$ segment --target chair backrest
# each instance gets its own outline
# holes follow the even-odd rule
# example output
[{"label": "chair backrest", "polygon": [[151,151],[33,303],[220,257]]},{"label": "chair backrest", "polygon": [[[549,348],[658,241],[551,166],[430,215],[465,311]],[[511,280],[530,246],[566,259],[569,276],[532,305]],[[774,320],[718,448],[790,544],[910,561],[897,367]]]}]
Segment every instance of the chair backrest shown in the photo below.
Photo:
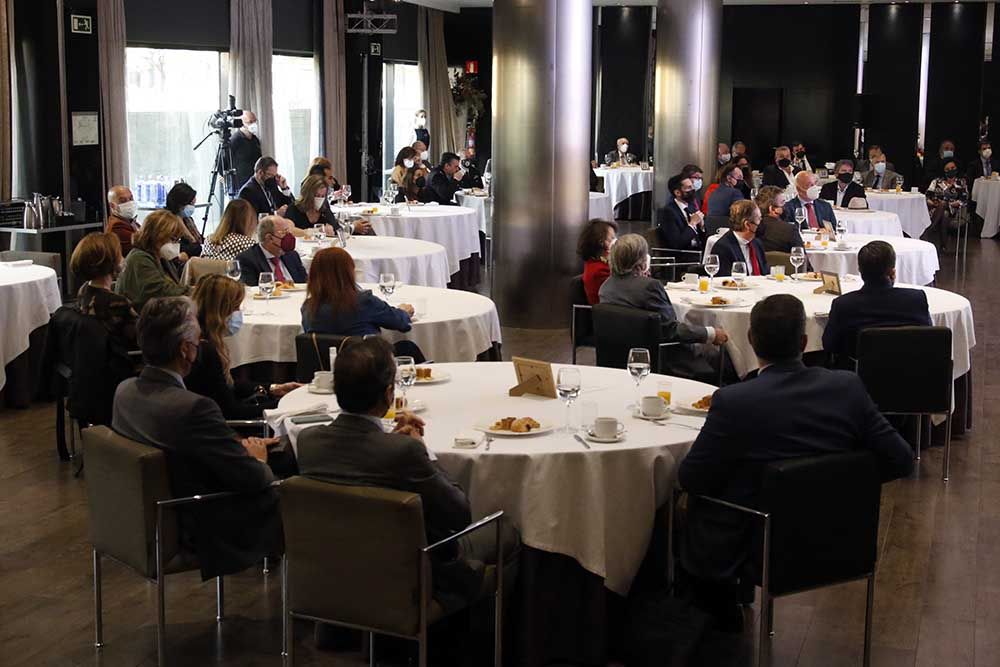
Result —
[{"label": "chair backrest", "polygon": [[[91,541],[95,549],[124,563],[150,579],[156,575],[155,550],[156,501],[172,498],[165,454],[159,449],[136,442],[119,435],[106,426],[96,426],[82,430],[83,445],[86,464],[86,482],[90,521]],[[174,512],[164,512],[162,535],[166,562],[178,552],[177,524]]]},{"label": "chair backrest", "polygon": [[706,216],[704,224],[705,226],[705,230],[708,236],[713,236],[721,229],[729,229],[731,228],[729,216],[723,216]]},{"label": "chair backrest", "polygon": [[571,311],[571,316],[575,324],[575,329],[571,327],[571,333],[575,333],[575,338],[572,342],[575,346],[580,341],[590,337],[593,333],[593,325],[591,310],[572,307],[579,305],[585,306],[589,304],[584,287],[583,274],[572,277],[570,285]]},{"label": "chair backrest", "polygon": [[340,348],[349,337],[335,334],[305,333],[296,335],[295,342],[297,356],[296,367],[296,381],[301,382],[311,382],[316,371],[323,370],[330,370],[329,365],[329,351],[330,347]]},{"label": "chair backrest", "polygon": [[764,254],[766,255],[766,260],[769,266],[784,266],[787,275],[793,274],[795,268],[790,261],[790,253],[788,253],[777,251],[768,251]]},{"label": "chair backrest", "polygon": [[200,278],[206,275],[219,274],[224,274],[226,271],[226,260],[197,257],[191,257],[185,264],[180,280],[181,284],[191,286],[196,284]]},{"label": "chair backrest", "polygon": [[349,486],[294,476],[280,486],[280,504],[284,530],[291,611],[298,613],[408,636],[416,635],[419,623],[421,550],[426,544],[421,497],[417,494],[373,487]]},{"label": "chair backrest", "polygon": [[652,372],[658,372],[661,368],[658,346],[662,335],[659,313],[630,307],[607,304],[595,304],[592,309],[595,340],[597,366],[624,369],[627,365],[628,353],[631,348],[647,348],[650,352]]},{"label": "chair backrest", "polygon": [[843,453],[789,459],[765,465],[762,477],[761,508],[772,514],[769,590],[778,595],[861,577],[874,571],[876,561],[881,482],[876,457],[870,451],[852,451]]},{"label": "chair backrest", "polygon": [[[864,329],[859,332],[856,345],[857,371],[873,400],[883,413],[923,414],[948,413],[951,409],[953,379],[952,332],[948,327],[904,326],[900,327],[880,327]],[[899,370],[913,368],[910,372]]]},{"label": "chair backrest", "polygon": [[48,267],[54,270],[58,278],[62,278],[62,262],[60,253],[29,251],[22,251],[6,250],[0,252],[0,261],[11,262],[9,261],[31,260],[34,264]]}]

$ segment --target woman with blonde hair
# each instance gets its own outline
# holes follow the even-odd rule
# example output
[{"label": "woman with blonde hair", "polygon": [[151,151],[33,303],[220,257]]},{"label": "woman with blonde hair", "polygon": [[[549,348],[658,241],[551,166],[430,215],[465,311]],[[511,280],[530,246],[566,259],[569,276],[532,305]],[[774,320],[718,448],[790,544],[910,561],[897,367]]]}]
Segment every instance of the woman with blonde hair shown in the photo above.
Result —
[{"label": "woman with blonde hair", "polygon": [[[287,209],[284,217],[292,222],[296,228],[291,231],[297,236],[305,236],[305,230],[312,230],[315,224],[325,223],[325,233],[331,235],[339,231],[341,225],[330,208],[327,197],[329,190],[325,179],[318,175],[309,175],[301,182],[299,198]],[[364,220],[358,220],[352,224],[352,233],[357,234],[368,235],[373,233],[370,223]]]},{"label": "woman with blonde hair", "polygon": [[241,306],[245,292],[243,284],[218,273],[201,277],[193,294],[202,337],[199,356],[185,380],[187,389],[212,399],[217,403],[226,419],[253,419],[261,416],[263,409],[276,407],[278,398],[301,385],[293,382],[266,387],[243,381],[235,381],[232,376],[230,355],[225,338],[238,334],[243,322]]},{"label": "woman with blonde hair", "polygon": [[174,260],[180,255],[180,241],[184,236],[184,225],[177,216],[161,208],[149,214],[133,237],[133,247],[125,260],[125,266],[116,282],[115,291],[128,298],[139,313],[150,298],[188,295],[189,288],[179,283],[179,276]]},{"label": "woman with blonde hair", "polygon": [[70,269],[82,284],[77,295],[77,309],[81,314],[93,317],[104,324],[112,341],[125,350],[136,349],[136,324],[138,316],[127,298],[110,290],[123,262],[120,241],[114,233],[93,232],[87,235],[78,243],[71,256]]},{"label": "woman with blonde hair", "polygon": [[233,199],[227,205],[217,228],[207,239],[202,254],[202,258],[225,260],[233,260],[240,254],[256,244],[255,236],[257,224],[257,212],[249,202],[243,199]]}]

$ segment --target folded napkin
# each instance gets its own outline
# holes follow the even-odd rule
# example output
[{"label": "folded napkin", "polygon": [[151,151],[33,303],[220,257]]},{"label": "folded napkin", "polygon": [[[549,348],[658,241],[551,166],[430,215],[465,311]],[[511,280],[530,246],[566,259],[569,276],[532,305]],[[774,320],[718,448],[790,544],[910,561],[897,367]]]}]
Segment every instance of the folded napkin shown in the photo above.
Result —
[{"label": "folded napkin", "polygon": [[264,418],[276,437],[281,437],[287,434],[288,430],[286,421],[292,417],[308,414],[322,414],[327,412],[328,408],[327,404],[323,403],[317,403],[306,407],[295,410],[288,410],[272,409],[263,411]]},{"label": "folded napkin", "polygon": [[33,260],[29,259],[23,259],[21,260],[16,260],[12,261],[0,262],[0,266],[1,265],[8,267],[20,267],[29,266],[33,265]]}]

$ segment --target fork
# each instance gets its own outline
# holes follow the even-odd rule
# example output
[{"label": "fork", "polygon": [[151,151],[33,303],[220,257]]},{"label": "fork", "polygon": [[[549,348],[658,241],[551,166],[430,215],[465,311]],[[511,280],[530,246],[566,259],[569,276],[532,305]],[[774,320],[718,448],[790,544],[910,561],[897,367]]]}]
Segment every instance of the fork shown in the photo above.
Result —
[{"label": "fork", "polygon": [[485,445],[485,451],[490,451],[490,445],[493,439],[493,436],[487,432],[486,436]]}]

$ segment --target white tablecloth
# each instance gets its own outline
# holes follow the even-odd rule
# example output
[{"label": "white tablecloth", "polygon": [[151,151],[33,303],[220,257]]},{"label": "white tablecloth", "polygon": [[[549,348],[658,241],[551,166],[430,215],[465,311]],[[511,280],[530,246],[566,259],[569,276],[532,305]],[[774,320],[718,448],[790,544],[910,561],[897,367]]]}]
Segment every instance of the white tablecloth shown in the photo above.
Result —
[{"label": "white tablecloth", "polygon": [[29,336],[34,330],[48,322],[51,314],[60,307],[62,303],[55,271],[47,267],[35,265],[12,267],[0,264],[0,329],[0,388],[4,388],[6,381],[5,367],[29,348]]},{"label": "white tablecloth", "polygon": [[[356,270],[364,272],[364,282],[378,283],[380,273],[393,273],[399,281],[409,284],[443,288],[447,286],[450,277],[447,253],[442,245],[426,241],[384,236],[354,236],[348,241],[346,249],[354,259]],[[307,269],[311,266],[312,256],[319,248],[317,242],[299,239],[296,247]],[[326,240],[323,247],[328,247],[330,242]]]},{"label": "white tablecloth", "polygon": [[865,234],[883,237],[903,237],[903,230],[899,216],[895,213],[890,211],[881,211],[874,209],[851,210],[844,208],[836,208],[835,213],[838,223],[845,222],[849,234]]},{"label": "white tablecloth", "polygon": [[990,238],[1000,232],[1000,180],[987,179],[980,177],[975,180],[972,189],[971,198],[976,204],[976,214],[985,219],[981,234],[981,238]]},{"label": "white tablecloth", "polygon": [[378,235],[425,240],[442,245],[446,249],[450,276],[460,271],[460,262],[480,252],[479,237],[479,217],[474,209],[461,206],[441,206],[437,205],[409,206],[401,203],[399,215],[389,215],[390,208],[379,205],[379,212],[371,215],[360,213],[367,208],[373,209],[374,205],[364,204],[347,208],[351,213],[358,214],[369,220]]},{"label": "white tablecloth", "polygon": [[[862,246],[873,240],[880,240],[891,243],[896,253],[897,282],[920,285],[927,285],[933,282],[939,266],[937,250],[933,244],[913,238],[872,236],[849,234],[848,239],[849,251],[840,251],[835,249],[835,244],[829,244],[826,250],[816,247],[806,249],[807,258],[813,270],[833,272],[840,274],[858,274],[857,253]],[[805,238],[815,246],[817,241]]]},{"label": "white tablecloth", "polygon": [[[392,304],[410,303],[418,312],[410,332],[405,333],[383,330],[383,337],[392,342],[405,339],[415,342],[429,359],[437,361],[474,361],[478,354],[491,348],[493,343],[502,343],[500,323],[495,304],[489,299],[473,292],[408,285],[397,288],[391,299]],[[296,362],[295,336],[302,331],[300,310],[305,298],[305,292],[291,292],[270,302],[271,315],[265,315],[267,308],[266,301],[251,298],[256,288],[248,288],[244,305],[244,325],[236,336],[227,339],[232,367],[261,361]],[[377,285],[363,286],[379,296]]]},{"label": "white tablecloth", "polygon": [[609,195],[612,208],[616,206],[635,194],[653,190],[654,180],[654,169],[643,170],[638,167],[627,167],[625,168],[598,168],[594,170],[597,176],[604,178],[604,192]]},{"label": "white tablecloth", "polygon": [[[581,366],[582,390],[578,403],[594,402],[600,416],[613,416],[626,423],[627,436],[620,444],[592,444],[589,451],[567,434],[552,433],[520,438],[495,438],[488,453],[482,445],[474,450],[453,449],[453,440],[460,433],[472,433],[476,424],[509,416],[528,417],[561,426],[567,410],[561,401],[531,396],[516,398],[507,396],[507,389],[517,383],[511,363],[477,363],[473,364],[435,364],[434,371],[451,373],[450,382],[410,388],[409,398],[425,401],[426,441],[442,468],[468,492],[474,518],[502,508],[519,530],[524,543],[533,548],[571,556],[587,570],[603,578],[608,589],[625,596],[650,544],[656,510],[667,501],[677,466],[697,435],[697,430],[674,425],[659,426],[626,415],[625,405],[635,397],[635,385],[625,370]],[[674,402],[692,401],[715,390],[712,386],[672,377]],[[321,402],[335,407],[335,397],[309,394],[304,387],[282,398],[279,409],[303,408]],[[700,417],[675,415],[667,422],[698,427],[704,422]],[[661,376],[651,375],[643,381],[643,393],[654,393]],[[293,444],[303,427],[291,426]]]},{"label": "white tablecloth", "polygon": [[[480,231],[488,235],[492,235],[493,198],[487,197],[468,195],[460,192],[456,194],[456,199],[461,206],[475,210],[478,217]],[[589,219],[613,220],[613,212],[609,195],[605,193],[595,192],[589,192]]]},{"label": "white tablecloth", "polygon": [[893,191],[878,191],[866,190],[866,198],[870,209],[893,212],[898,214],[903,231],[911,237],[918,239],[931,223],[925,195],[920,193],[904,192],[898,194]]},{"label": "white tablecloth", "polygon": [[[694,307],[685,300],[691,296],[686,291],[670,288],[668,292],[678,317],[692,323],[703,325],[722,326],[730,336],[726,348],[738,374],[742,376],[758,367],[756,358],[747,338],[751,306],[759,300],[772,294],[791,293],[803,301],[807,317],[806,331],[808,338],[806,352],[822,350],[822,335],[827,319],[816,314],[828,314],[834,296],[827,294],[812,294],[818,283],[785,281],[780,283],[764,278],[751,278],[752,289],[739,293],[732,291],[719,292],[731,297],[744,299],[743,307],[716,309]],[[958,378],[970,370],[970,351],[976,344],[971,304],[967,299],[956,293],[929,287],[921,287],[927,294],[931,317],[934,325],[950,327],[953,333],[954,377]],[[850,282],[842,282],[842,291],[852,291],[861,287],[860,278]]]}]

